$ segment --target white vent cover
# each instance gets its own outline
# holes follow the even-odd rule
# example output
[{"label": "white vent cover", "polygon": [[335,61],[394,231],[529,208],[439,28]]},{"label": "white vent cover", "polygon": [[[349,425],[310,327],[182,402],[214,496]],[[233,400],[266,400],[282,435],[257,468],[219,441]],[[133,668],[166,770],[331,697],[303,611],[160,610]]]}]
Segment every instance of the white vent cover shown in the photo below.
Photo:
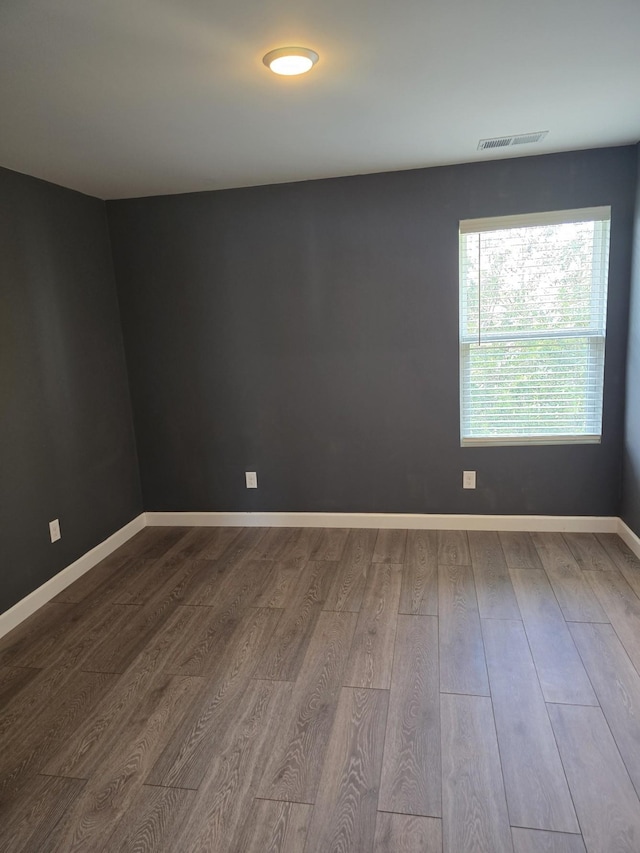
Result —
[{"label": "white vent cover", "polygon": [[478,150],[482,150],[495,149],[525,144],[536,143],[542,141],[546,136],[548,131],[537,132],[487,139],[480,140],[478,146]]}]

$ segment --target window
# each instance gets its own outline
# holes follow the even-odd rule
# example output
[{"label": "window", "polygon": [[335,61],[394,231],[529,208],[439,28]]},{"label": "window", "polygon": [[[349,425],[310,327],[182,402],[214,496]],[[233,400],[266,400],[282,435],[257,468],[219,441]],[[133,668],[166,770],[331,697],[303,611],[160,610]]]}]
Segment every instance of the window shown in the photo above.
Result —
[{"label": "window", "polygon": [[460,225],[460,319],[461,445],[589,443],[601,441],[609,242],[610,207],[586,209],[462,221]]}]

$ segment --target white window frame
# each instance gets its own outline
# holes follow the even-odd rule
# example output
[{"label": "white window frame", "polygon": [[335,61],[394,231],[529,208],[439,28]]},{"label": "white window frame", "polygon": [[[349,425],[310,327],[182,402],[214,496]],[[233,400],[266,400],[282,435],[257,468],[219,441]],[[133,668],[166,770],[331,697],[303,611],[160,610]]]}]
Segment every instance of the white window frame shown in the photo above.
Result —
[{"label": "white window frame", "polygon": [[[511,216],[464,220],[460,221],[459,244],[459,315],[460,379],[460,439],[462,447],[485,446],[584,444],[596,444],[601,442],[602,426],[604,378],[604,365],[606,338],[606,307],[608,295],[608,245],[604,253],[602,242],[609,239],[611,212],[610,206],[598,207]],[[603,376],[598,393],[591,397],[592,426],[598,425],[598,430],[578,435],[562,434],[546,435],[482,436],[473,437],[465,435],[466,415],[470,408],[470,398],[471,346],[478,343],[478,336],[464,336],[464,321],[465,313],[463,278],[463,235],[482,232],[542,225],[549,225],[592,220],[596,224],[594,244],[594,264],[592,279],[604,279],[605,325],[597,321],[597,300],[593,299],[591,328],[584,328],[511,333],[482,333],[482,341],[487,343],[526,340],[543,340],[579,337],[589,339],[588,370]],[[606,269],[602,268],[602,259],[606,260]],[[598,292],[595,286],[592,290],[593,297]]]}]

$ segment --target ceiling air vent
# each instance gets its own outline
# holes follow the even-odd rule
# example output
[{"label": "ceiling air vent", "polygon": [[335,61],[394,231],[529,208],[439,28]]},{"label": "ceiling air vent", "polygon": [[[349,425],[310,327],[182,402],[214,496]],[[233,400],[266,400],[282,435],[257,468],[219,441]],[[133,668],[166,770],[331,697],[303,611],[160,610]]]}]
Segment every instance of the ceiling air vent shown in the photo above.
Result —
[{"label": "ceiling air vent", "polygon": [[522,134],[506,137],[502,137],[480,140],[478,146],[478,150],[496,149],[518,145],[536,143],[542,141],[546,136],[549,131],[542,131],[531,133]]}]

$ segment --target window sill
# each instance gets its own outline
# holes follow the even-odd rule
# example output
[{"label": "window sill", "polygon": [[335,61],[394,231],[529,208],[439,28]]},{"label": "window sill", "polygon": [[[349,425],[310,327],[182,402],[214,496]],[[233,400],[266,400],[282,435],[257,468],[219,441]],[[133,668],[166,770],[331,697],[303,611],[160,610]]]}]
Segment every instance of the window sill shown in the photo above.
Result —
[{"label": "window sill", "polygon": [[582,435],[578,436],[525,436],[503,437],[473,437],[475,438],[463,437],[461,440],[461,447],[502,446],[533,446],[556,445],[597,444],[601,444],[601,435]]}]

